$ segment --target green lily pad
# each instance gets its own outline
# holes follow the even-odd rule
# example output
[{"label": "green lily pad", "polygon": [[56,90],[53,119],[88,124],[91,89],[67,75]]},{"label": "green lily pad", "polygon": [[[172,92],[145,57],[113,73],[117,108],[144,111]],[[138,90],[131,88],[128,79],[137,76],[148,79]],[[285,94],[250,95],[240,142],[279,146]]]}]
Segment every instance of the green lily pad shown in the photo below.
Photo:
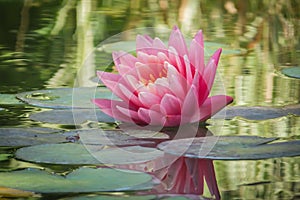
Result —
[{"label": "green lily pad", "polygon": [[52,144],[38,145],[29,147],[25,147],[17,150],[16,157],[23,160],[39,163],[59,164],[76,165],[81,165],[88,164],[92,165],[99,164],[120,164],[143,163],[152,160],[159,157],[163,155],[163,152],[154,148],[150,148],[138,146],[134,146],[118,148],[117,147],[105,148],[107,146],[101,145],[86,145],[70,143],[64,144]]},{"label": "green lily pad", "polygon": [[278,108],[258,107],[249,107],[235,106],[231,106],[233,107],[228,107],[223,110],[218,114],[213,117],[215,118],[219,118],[232,119],[235,117],[242,117],[246,119],[253,120],[264,120],[277,118],[282,117],[288,114],[284,109]]},{"label": "green lily pad", "polygon": [[0,154],[0,163],[2,161],[6,161],[13,157],[13,155],[11,154]]},{"label": "green lily pad", "polygon": [[96,98],[105,98],[109,99],[116,98],[107,88],[99,88],[92,87],[88,88],[58,88],[46,90],[40,90],[20,93],[16,95],[17,98],[29,104],[34,106],[50,108],[59,109],[84,108],[95,108],[95,105],[91,101],[91,99]]},{"label": "green lily pad", "polygon": [[14,94],[0,94],[0,105],[15,105],[24,104],[18,100]]},{"label": "green lily pad", "polygon": [[253,160],[273,158],[281,157],[285,157],[300,156],[300,140],[284,142],[280,142],[268,144],[276,138],[262,138],[254,136],[222,136],[218,137],[212,136],[200,138],[190,139],[183,139],[164,142],[157,147],[167,153],[175,155],[182,155],[187,157],[196,158],[206,159],[221,160]]},{"label": "green lily pad", "polygon": [[60,134],[52,134],[60,132],[60,130],[38,127],[36,128],[0,128],[0,146],[7,147],[12,147],[27,146],[41,144],[56,143],[67,142],[66,137]]},{"label": "green lily pad", "polygon": [[[136,137],[131,136],[121,130],[111,130],[91,129],[81,129],[73,131],[65,132],[64,135],[69,135],[71,136],[78,135],[80,139],[80,142],[86,145],[98,145],[123,146],[144,145],[152,145],[156,144],[152,141],[148,140],[143,140]],[[144,131],[139,131],[142,132]]]},{"label": "green lily pad", "polygon": [[53,110],[36,113],[31,114],[29,117],[31,120],[44,122],[53,124],[57,124],[72,125],[81,124],[88,121],[93,121],[111,123],[115,122],[115,120],[98,109],[81,109],[63,110],[59,109],[57,110]]},{"label": "green lily pad", "polygon": [[[99,51],[103,51],[110,54],[115,51],[122,51],[120,50],[127,52],[135,52],[136,50],[136,42],[134,41],[120,41],[118,42],[117,42],[105,44],[98,48]],[[225,44],[213,42],[205,41],[204,44],[204,46],[207,56],[211,56],[210,55],[219,48],[222,48],[222,55],[230,55],[239,54],[242,52],[241,51],[237,49],[233,49],[229,46]],[[191,41],[190,39],[187,39],[186,42],[188,47]],[[164,41],[165,45],[167,46],[168,41]]]},{"label": "green lily pad", "polygon": [[300,79],[300,66],[296,66],[296,67],[285,68],[280,71],[285,75],[289,77]]},{"label": "green lily pad", "polygon": [[76,193],[93,192],[116,191],[126,191],[143,190],[151,188],[153,185],[151,176],[147,174],[139,172],[126,170],[119,170],[108,168],[100,168],[96,169],[88,168],[80,168],[65,176],[61,176],[56,174],[46,172],[41,170],[33,169],[29,169],[11,172],[4,172],[0,173],[0,186],[8,187],[12,188],[41,193]]}]

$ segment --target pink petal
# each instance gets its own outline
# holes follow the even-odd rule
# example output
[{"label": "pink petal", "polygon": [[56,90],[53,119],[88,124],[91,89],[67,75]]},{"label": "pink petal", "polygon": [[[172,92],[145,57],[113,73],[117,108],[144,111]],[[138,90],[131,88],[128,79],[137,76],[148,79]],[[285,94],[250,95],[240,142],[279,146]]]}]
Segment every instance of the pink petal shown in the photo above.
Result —
[{"label": "pink petal", "polygon": [[126,98],[127,99],[123,98],[123,99],[125,102],[129,102],[133,104],[138,107],[143,105],[141,103],[140,101],[136,95],[135,95],[133,91],[131,91],[126,87],[122,84],[118,84],[118,86],[121,92]]},{"label": "pink petal", "polygon": [[194,85],[197,90],[196,90],[198,98],[198,104],[200,107],[207,98],[210,92],[207,87],[205,80],[202,76],[197,70],[195,73],[195,74],[192,84],[193,85]]},{"label": "pink petal", "polygon": [[204,60],[205,62],[204,55],[204,49],[203,40],[202,31],[199,31],[194,38],[191,43],[190,47],[189,56],[191,64],[202,74],[203,74],[205,66]]},{"label": "pink petal", "polygon": [[208,119],[212,116],[218,112],[227,105],[233,101],[233,98],[229,96],[223,95],[215,95],[217,96],[212,96],[206,99],[205,101],[200,108],[200,114],[199,118],[194,120],[194,122],[197,121],[204,121]]},{"label": "pink petal", "polygon": [[181,113],[181,101],[176,97],[170,94],[165,94],[162,99],[160,105],[164,109],[165,113],[163,114],[170,115],[177,115]]},{"label": "pink petal", "polygon": [[186,79],[189,84],[192,82],[193,78],[194,71],[192,67],[188,57],[186,56],[188,55],[184,55],[184,57],[183,57],[186,69]]},{"label": "pink petal", "polygon": [[159,104],[161,99],[159,97],[152,93],[148,92],[140,92],[138,95],[138,97],[140,101],[146,108],[150,108],[152,106],[156,104]]},{"label": "pink petal", "polygon": [[110,85],[112,88],[115,87],[115,86],[119,81],[121,78],[122,77],[118,74],[115,74],[107,72],[101,71],[97,71],[97,75],[100,80],[106,85],[106,83],[104,82],[108,81],[112,84]]},{"label": "pink petal", "polygon": [[184,62],[180,61],[183,60],[181,56],[180,56],[176,50],[176,49],[171,46],[170,48],[169,46],[169,52],[168,50],[169,54],[168,53],[169,57],[170,63],[171,64],[178,70],[178,72],[184,76],[185,76],[185,67]]},{"label": "pink petal", "polygon": [[155,51],[153,51],[152,42],[153,42],[152,38],[151,38],[148,36],[137,35],[136,40],[136,52],[139,53],[137,52],[141,52],[151,55],[155,55]]},{"label": "pink petal", "polygon": [[205,78],[208,89],[211,90],[214,80],[218,64],[221,52],[222,52],[222,49],[218,49],[213,55],[208,62],[208,63],[204,71],[204,78]]},{"label": "pink petal", "polygon": [[125,104],[121,101],[119,101],[104,99],[92,99],[92,102],[96,105],[101,109],[101,111],[110,116],[118,120],[128,122],[132,122],[131,118],[130,118],[118,111],[118,109],[116,109],[116,106]]},{"label": "pink petal", "polygon": [[169,87],[172,92],[178,97],[182,100],[185,98],[187,87],[187,82],[185,78],[179,73],[178,72],[173,66],[168,63],[166,63],[167,67],[167,78],[169,82]]},{"label": "pink petal", "polygon": [[182,57],[185,55],[188,55],[188,52],[186,44],[183,36],[181,32],[177,26],[174,26],[174,27],[170,35],[169,42],[168,44],[170,48],[171,46],[175,48],[181,58]]},{"label": "pink petal", "polygon": [[116,109],[126,116],[130,119],[132,119],[132,122],[137,123],[145,124],[145,122],[140,120],[140,118],[138,116],[137,111],[132,110],[128,108],[124,108],[124,107],[118,105],[117,107],[116,105]]},{"label": "pink petal", "polygon": [[122,51],[118,51],[120,52],[113,52],[112,55],[114,62],[117,68],[119,68],[119,64],[121,64],[125,65],[129,67],[133,67],[136,65],[134,65],[138,60],[137,58],[130,54]]},{"label": "pink petal", "polygon": [[195,122],[200,116],[200,112],[198,103],[198,99],[196,89],[194,85],[192,85],[185,98],[182,107],[182,122],[184,123],[191,122]]},{"label": "pink petal", "polygon": [[153,48],[157,50],[157,54],[158,52],[162,52],[166,53],[167,52],[167,48],[163,42],[158,38],[155,38],[153,41]]},{"label": "pink petal", "polygon": [[138,113],[139,117],[147,122],[148,124],[153,125],[164,125],[165,123],[165,119],[164,115],[159,112],[149,109],[143,108],[139,108]]}]

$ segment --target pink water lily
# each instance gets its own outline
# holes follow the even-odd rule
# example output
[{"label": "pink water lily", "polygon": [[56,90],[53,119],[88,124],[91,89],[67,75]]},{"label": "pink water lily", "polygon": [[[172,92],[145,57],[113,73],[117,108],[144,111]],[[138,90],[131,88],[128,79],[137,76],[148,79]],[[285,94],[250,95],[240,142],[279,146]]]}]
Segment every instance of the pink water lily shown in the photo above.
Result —
[{"label": "pink water lily", "polygon": [[204,47],[202,31],[200,30],[192,40],[188,49],[183,36],[179,29],[175,26],[172,31],[169,38],[168,47],[158,38],[153,39],[147,35],[138,35],[136,39],[136,57],[126,52],[113,52],[113,58],[118,74],[100,71],[96,72],[100,79],[120,100],[104,99],[93,99],[93,102],[105,113],[120,121],[129,122],[144,125],[177,126],[187,123],[192,123],[201,121],[205,121],[232,101],[232,97],[224,95],[209,96],[215,77],[217,67],[222,49],[218,49],[210,58],[206,65],[204,58]]}]

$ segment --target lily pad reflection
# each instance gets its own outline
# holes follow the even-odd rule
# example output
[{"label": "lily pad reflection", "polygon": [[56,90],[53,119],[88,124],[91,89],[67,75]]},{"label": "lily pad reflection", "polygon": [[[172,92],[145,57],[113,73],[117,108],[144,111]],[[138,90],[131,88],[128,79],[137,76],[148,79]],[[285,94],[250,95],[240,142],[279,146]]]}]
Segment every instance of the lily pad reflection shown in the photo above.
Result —
[{"label": "lily pad reflection", "polygon": [[[180,156],[182,155],[187,157],[196,158],[206,159],[223,160],[252,160],[274,158],[281,157],[285,157],[300,156],[300,140],[290,141],[284,142],[268,143],[275,140],[275,138],[262,138],[254,136],[221,136],[219,137],[212,136],[208,137],[199,138],[191,139],[182,139],[164,142],[157,147],[167,153]],[[188,147],[187,144],[192,144]]]}]

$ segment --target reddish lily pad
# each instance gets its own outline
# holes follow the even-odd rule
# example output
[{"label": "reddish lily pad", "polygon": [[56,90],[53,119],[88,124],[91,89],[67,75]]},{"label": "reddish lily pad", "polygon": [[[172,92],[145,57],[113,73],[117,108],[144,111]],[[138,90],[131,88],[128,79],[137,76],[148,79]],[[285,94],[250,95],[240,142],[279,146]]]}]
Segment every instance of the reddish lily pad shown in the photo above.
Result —
[{"label": "reddish lily pad", "polygon": [[276,138],[262,138],[254,136],[222,136],[218,137],[214,136],[199,138],[191,139],[183,139],[164,142],[157,147],[167,153],[175,155],[182,155],[187,157],[196,158],[206,159],[223,160],[253,160],[273,158],[281,157],[285,157],[300,156],[300,140],[284,142],[279,142],[268,144]]},{"label": "reddish lily pad", "polygon": [[33,169],[29,169],[11,172],[4,172],[0,173],[0,186],[41,193],[80,193],[93,192],[116,191],[125,191],[144,190],[152,188],[154,184],[150,175],[144,173],[128,170],[119,170],[108,168],[100,168],[96,169],[88,168],[80,168],[65,176],[61,176],[56,174],[46,172],[41,170]]},{"label": "reddish lily pad", "polygon": [[36,128],[0,128],[0,146],[9,147],[27,146],[41,144],[56,143],[67,142],[66,137],[60,134],[52,134],[60,132],[60,130],[38,127]]},{"label": "reddish lily pad", "polygon": [[110,148],[104,148],[107,146],[101,145],[85,145],[79,144],[68,143],[64,144],[54,144],[38,145],[29,147],[25,147],[20,149],[16,151],[16,157],[23,160],[39,163],[59,164],[76,165],[81,165],[88,164],[92,165],[101,164],[120,164],[143,163],[152,160],[159,157],[163,155],[163,152],[154,148],[150,148],[138,146],[134,146],[118,148],[114,147]]},{"label": "reddish lily pad", "polygon": [[72,125],[81,124],[88,121],[93,121],[111,123],[115,122],[115,120],[98,109],[80,109],[64,110],[58,109],[60,110],[53,110],[36,113],[31,114],[30,117],[31,120],[44,122],[46,123],[57,124]]},{"label": "reddish lily pad", "polygon": [[118,195],[118,196],[98,195],[85,195],[74,197],[65,198],[62,200],[124,200],[122,199],[127,200],[161,200],[208,200],[208,199],[198,195],[186,195],[178,194],[175,194],[171,195],[138,195],[140,196],[134,195],[128,195],[124,196]]},{"label": "reddish lily pad", "polygon": [[34,106],[50,108],[58,109],[85,108],[93,108],[95,107],[91,100],[91,99],[96,98],[106,98],[110,99],[114,97],[110,91],[106,88],[87,87],[85,88],[58,88],[45,90],[41,90],[25,92],[17,94],[16,97],[24,102]]}]

